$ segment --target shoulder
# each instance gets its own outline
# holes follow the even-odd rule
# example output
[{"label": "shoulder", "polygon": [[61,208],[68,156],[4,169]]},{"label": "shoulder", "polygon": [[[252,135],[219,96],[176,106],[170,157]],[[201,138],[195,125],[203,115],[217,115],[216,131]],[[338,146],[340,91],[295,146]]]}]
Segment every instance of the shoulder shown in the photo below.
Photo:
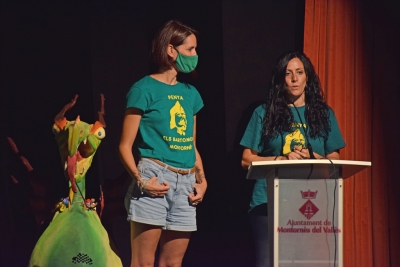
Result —
[{"label": "shoulder", "polygon": [[160,82],[148,75],[147,75],[133,84],[130,89],[128,94],[133,94],[137,95],[137,94],[149,96],[150,95],[156,95],[165,92],[165,90],[160,90],[168,87],[169,86]]},{"label": "shoulder", "polygon": [[327,111],[328,109],[327,113],[328,111],[329,118],[336,118],[336,116],[334,111],[331,107],[327,106]]},{"label": "shoulder", "polygon": [[154,79],[153,79],[149,76],[144,76],[144,77],[137,81],[133,84],[132,89],[133,87],[140,88],[146,87],[150,85],[151,85]]},{"label": "shoulder", "polygon": [[183,82],[179,82],[178,80],[177,86],[181,89],[186,89],[192,91],[197,92],[197,91],[196,87],[188,83]]},{"label": "shoulder", "polygon": [[266,113],[266,104],[262,104],[257,107],[256,108],[253,113],[255,115],[256,115],[264,117]]},{"label": "shoulder", "polygon": [[146,76],[137,81],[133,83],[134,84],[130,87],[130,91],[134,90],[138,90],[139,88],[139,90],[143,88],[148,87],[149,81],[148,77],[150,76]]},{"label": "shoulder", "polygon": [[175,87],[175,90],[174,91],[178,92],[184,96],[189,97],[187,98],[191,99],[196,102],[202,100],[202,98],[198,90],[193,85],[186,83],[182,82],[178,82],[174,87]]},{"label": "shoulder", "polygon": [[266,113],[266,105],[264,104],[260,104],[262,105],[257,106],[252,113],[251,117],[250,118],[249,124],[255,124],[253,123],[261,124],[263,123]]}]

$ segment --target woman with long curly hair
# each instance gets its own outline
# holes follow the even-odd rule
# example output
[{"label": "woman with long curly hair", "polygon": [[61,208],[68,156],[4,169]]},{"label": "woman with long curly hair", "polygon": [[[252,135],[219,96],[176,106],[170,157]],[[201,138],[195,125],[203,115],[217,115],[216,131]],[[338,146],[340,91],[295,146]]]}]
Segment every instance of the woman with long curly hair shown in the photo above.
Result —
[{"label": "woman with long curly hair", "polygon": [[[255,109],[240,144],[244,147],[241,164],[246,170],[253,161],[282,160],[317,159],[327,158],[332,159],[339,159],[339,150],[345,146],[334,112],[326,103],[319,79],[311,62],[305,54],[300,52],[290,52],[283,55],[278,61],[273,71],[266,102]],[[268,232],[266,179],[258,179],[255,184],[250,204],[250,215],[255,241],[256,266],[269,266]]]}]

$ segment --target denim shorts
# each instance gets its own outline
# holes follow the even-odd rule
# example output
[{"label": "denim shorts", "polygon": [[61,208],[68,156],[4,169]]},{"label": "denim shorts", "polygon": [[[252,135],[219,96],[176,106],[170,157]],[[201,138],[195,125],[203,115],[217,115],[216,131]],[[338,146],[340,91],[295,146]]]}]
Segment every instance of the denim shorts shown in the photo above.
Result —
[{"label": "denim shorts", "polygon": [[[145,193],[141,194],[136,182],[132,182],[125,197],[125,205],[128,215],[128,221],[133,221],[146,224],[161,226],[163,230],[186,231],[197,231],[196,218],[196,207],[190,204],[188,196],[194,191],[195,173],[184,175],[168,170],[166,165],[163,167],[150,159],[142,158],[139,162],[137,166],[142,178],[146,180],[156,176],[159,182],[168,182],[170,188],[165,196],[157,197],[152,197]],[[179,169],[173,166],[170,166],[174,168]]]}]

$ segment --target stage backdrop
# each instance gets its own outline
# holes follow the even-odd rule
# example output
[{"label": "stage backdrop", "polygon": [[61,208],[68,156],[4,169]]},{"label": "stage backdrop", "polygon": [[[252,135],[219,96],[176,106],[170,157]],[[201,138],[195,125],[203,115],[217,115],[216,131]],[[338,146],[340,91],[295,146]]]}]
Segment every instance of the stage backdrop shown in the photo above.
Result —
[{"label": "stage backdrop", "polygon": [[309,55],[319,74],[329,104],[335,111],[347,144],[341,155],[342,159],[372,161],[372,168],[366,170],[345,181],[344,240],[344,266],[400,266],[400,257],[398,252],[400,248],[399,213],[400,197],[399,191],[398,167],[399,157],[397,152],[400,148],[399,142],[395,141],[398,133],[397,98],[400,87],[397,80],[399,68],[400,21],[393,1],[361,0],[344,1],[306,0],[304,39],[304,52]]}]

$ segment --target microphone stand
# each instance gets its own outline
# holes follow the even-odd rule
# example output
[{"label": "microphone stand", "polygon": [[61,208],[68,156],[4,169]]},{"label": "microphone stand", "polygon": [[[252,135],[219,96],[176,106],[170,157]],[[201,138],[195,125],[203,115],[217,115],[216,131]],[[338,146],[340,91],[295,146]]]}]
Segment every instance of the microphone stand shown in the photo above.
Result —
[{"label": "microphone stand", "polygon": [[305,133],[307,141],[307,148],[309,151],[310,159],[316,159],[314,155],[312,147],[309,141],[308,131],[304,128],[304,125],[299,112],[297,108],[294,103],[294,102],[291,103],[295,109],[297,113],[302,127]]}]

